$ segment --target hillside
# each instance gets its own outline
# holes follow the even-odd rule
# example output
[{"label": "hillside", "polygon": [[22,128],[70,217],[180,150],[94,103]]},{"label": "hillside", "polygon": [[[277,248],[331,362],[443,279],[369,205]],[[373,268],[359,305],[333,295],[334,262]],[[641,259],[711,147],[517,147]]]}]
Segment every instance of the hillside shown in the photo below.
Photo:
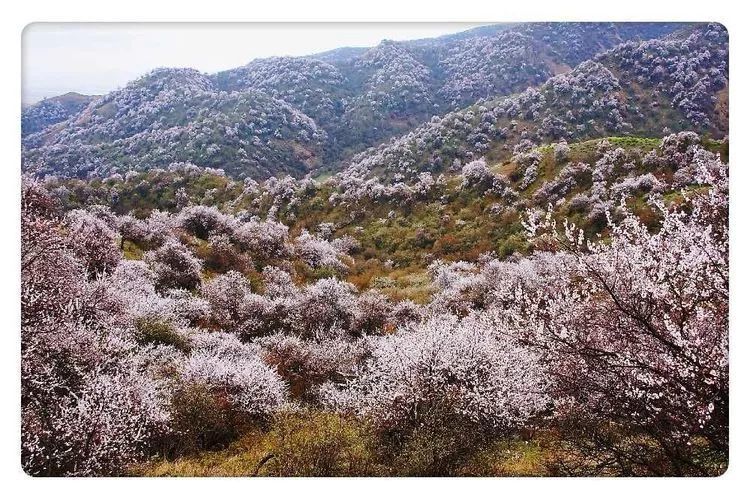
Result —
[{"label": "hillside", "polygon": [[225,168],[231,174],[263,178],[275,173],[292,173],[300,175],[321,164],[320,157],[326,134],[311,119],[287,103],[255,90],[229,93],[218,91],[210,78],[194,70],[186,69],[157,69],[122,89],[99,99],[68,121],[25,138],[24,167],[40,175],[55,174],[78,177],[93,173],[101,175],[164,166],[176,161],[193,161],[207,167]]},{"label": "hillside", "polygon": [[[683,26],[678,24],[538,23],[530,25],[499,25],[479,28],[455,35],[410,42],[385,41],[371,49],[345,49],[307,58],[253,61],[245,67],[218,74],[219,79],[232,82],[227,88],[252,87],[284,95],[294,93],[296,102],[306,101],[301,109],[316,120],[330,135],[328,159],[335,161],[363,148],[410,129],[433,116],[487,97],[510,94],[538,84],[605,49],[629,40],[654,38],[670,33]],[[317,109],[322,99],[327,104]]]},{"label": "hillside", "polygon": [[[45,174],[75,176],[98,175],[167,166],[171,162],[188,161],[200,166],[222,168],[234,176],[261,179],[284,173],[300,177],[317,168],[338,169],[341,161],[366,148],[408,131],[435,116],[480,100],[515,93],[537,85],[622,42],[658,37],[686,27],[680,24],[544,23],[486,27],[455,36],[409,42],[386,41],[369,49],[344,49],[315,58],[309,57],[260,59],[245,66],[209,76],[187,69],[159,69],[96,101],[91,107],[59,117],[67,122],[47,122],[45,127],[27,125],[24,135],[24,170]],[[650,134],[654,130],[633,130]]]},{"label": "hillside", "polygon": [[22,130],[22,136],[24,136],[42,131],[52,125],[62,122],[79,113],[91,102],[99,96],[92,96],[79,94],[74,92],[71,92],[66,94],[46,99],[23,108],[21,124]]},{"label": "hillside", "polygon": [[[436,259],[451,261],[476,261],[487,252],[504,258],[529,252],[522,220],[529,210],[546,210],[551,203],[557,216],[569,218],[592,236],[606,229],[606,211],[617,211],[621,196],[631,197],[630,205],[645,220],[655,220],[656,215],[645,201],[654,191],[680,199],[680,189],[688,188],[695,162],[720,153],[726,162],[729,144],[685,132],[662,139],[648,138],[612,137],[568,144],[563,142],[536,147],[525,153],[536,161],[538,175],[530,182],[525,173],[527,167],[518,158],[492,164],[482,159],[464,164],[457,172],[438,176],[423,173],[415,183],[383,184],[374,179],[365,181],[340,175],[318,183],[312,180],[272,179],[261,184],[238,182],[216,172],[184,164],[145,173],[85,181],[71,180],[50,182],[48,186],[68,210],[99,205],[111,207],[115,214],[147,218],[155,209],[174,213],[191,204],[215,206],[236,216],[278,220],[288,226],[290,235],[327,231],[329,237],[351,237],[359,249],[352,254],[352,264],[343,275],[362,289],[375,287],[394,296],[422,301],[428,297],[418,283],[425,278],[428,266]],[[131,241],[130,251],[140,254],[144,250]],[[312,272],[305,278],[314,279],[324,274]]]},{"label": "hillside", "polygon": [[[726,133],[728,124],[719,106],[728,81],[727,33],[721,26],[705,25],[671,39],[626,43],[580,64],[571,71],[551,78],[543,84],[510,97],[486,100],[462,110],[449,113],[381,146],[354,156],[344,174],[389,179],[413,178],[420,172],[447,172],[457,164],[483,156],[493,161],[506,160],[515,155],[525,153],[533,145],[558,140],[577,140],[624,133],[636,136],[659,136],[665,131],[695,130],[719,137]],[[532,160],[529,173],[533,174]]]}]

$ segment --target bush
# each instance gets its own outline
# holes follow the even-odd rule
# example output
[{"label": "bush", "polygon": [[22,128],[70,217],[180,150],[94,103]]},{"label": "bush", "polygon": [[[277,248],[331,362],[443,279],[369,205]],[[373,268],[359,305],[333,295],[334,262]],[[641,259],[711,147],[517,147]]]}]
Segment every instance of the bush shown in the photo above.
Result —
[{"label": "bush", "polygon": [[248,425],[248,418],[240,412],[234,410],[227,399],[217,395],[208,385],[200,383],[187,383],[175,391],[171,404],[172,408],[172,433],[164,446],[165,456],[175,456],[189,454],[199,451],[214,450],[224,447],[237,438],[242,427]]},{"label": "bush", "polygon": [[177,218],[177,225],[200,239],[208,240],[210,234],[214,232],[225,232],[229,230],[230,220],[227,216],[223,214],[215,207],[198,205],[183,208]]},{"label": "bush", "polygon": [[262,362],[258,355],[258,349],[251,345],[243,344],[235,336],[225,333],[201,333],[193,336],[193,348],[180,369],[180,374],[184,382],[204,384],[226,399],[235,409],[257,418],[264,418],[280,407],[286,400],[286,387],[276,371]]},{"label": "bush", "polygon": [[276,418],[269,438],[274,441],[273,458],[268,461],[266,470],[259,470],[261,475],[266,473],[276,476],[360,476],[377,474],[377,467],[374,462],[373,449],[374,439],[367,426],[358,421],[349,419],[332,413],[310,411],[296,414],[283,414]]},{"label": "bush", "polygon": [[266,363],[276,368],[281,376],[289,385],[291,394],[301,399],[314,402],[318,402],[318,389],[323,382],[341,378],[352,373],[369,353],[366,339],[349,340],[346,336],[319,340],[304,340],[297,337],[278,334],[274,335],[261,339],[260,343],[263,347],[263,357]]},{"label": "bush", "polygon": [[494,432],[502,433],[522,426],[537,413],[545,409],[550,400],[547,394],[548,382],[538,355],[503,334],[491,313],[459,320],[454,316],[435,316],[421,323],[401,328],[397,333],[375,340],[372,355],[361,373],[340,389],[328,385],[324,390],[324,398],[333,407],[345,413],[351,412],[369,418],[383,434],[395,434],[400,439],[409,439],[410,432],[432,432],[440,436],[445,429],[456,429],[456,437],[469,433]]},{"label": "bush", "polygon": [[225,272],[232,270],[243,272],[250,268],[252,264],[252,260],[246,255],[241,253],[237,249],[231,242],[230,238],[225,235],[211,235],[209,239],[208,253],[205,259],[207,268],[217,272]]},{"label": "bush", "polygon": [[183,352],[188,352],[190,349],[190,343],[184,336],[177,331],[173,325],[168,322],[156,318],[146,317],[140,317],[135,320],[135,325],[138,332],[137,340],[143,344],[167,345],[172,346]]},{"label": "bush", "polygon": [[101,274],[110,272],[116,267],[122,256],[117,243],[117,234],[103,221],[86,211],[82,210],[72,210],[67,217],[70,234],[70,242],[74,253],[86,267],[88,273],[91,277]]},{"label": "bush", "polygon": [[201,261],[194,256],[185,245],[171,238],[156,250],[145,253],[144,260],[148,263],[155,275],[157,288],[162,289],[176,288],[193,289],[197,288],[201,281]]}]

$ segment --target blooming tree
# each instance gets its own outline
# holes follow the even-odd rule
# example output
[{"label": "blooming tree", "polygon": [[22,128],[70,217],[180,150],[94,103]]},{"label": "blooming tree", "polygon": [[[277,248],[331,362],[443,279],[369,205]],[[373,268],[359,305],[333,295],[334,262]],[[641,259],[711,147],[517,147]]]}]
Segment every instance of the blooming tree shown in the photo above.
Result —
[{"label": "blooming tree", "polygon": [[459,320],[454,316],[435,316],[421,323],[405,327],[393,335],[374,340],[372,356],[360,374],[340,390],[329,387],[330,402],[338,409],[349,410],[370,418],[385,428],[407,430],[424,424],[439,425],[456,418],[467,424],[503,429],[518,427],[547,406],[550,399],[547,393],[548,382],[539,356],[509,337],[499,333],[491,317],[484,315]]}]

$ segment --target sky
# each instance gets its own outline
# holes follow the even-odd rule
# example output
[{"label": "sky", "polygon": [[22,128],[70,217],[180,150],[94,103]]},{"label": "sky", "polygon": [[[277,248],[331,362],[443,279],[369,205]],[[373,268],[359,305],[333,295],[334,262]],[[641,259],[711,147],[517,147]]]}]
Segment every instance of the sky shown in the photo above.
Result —
[{"label": "sky", "polygon": [[347,46],[366,47],[377,45],[382,39],[405,40],[433,37],[469,29],[479,24],[453,23],[254,23],[230,24],[198,23],[32,23],[23,32],[23,89],[22,102],[29,104],[45,98],[73,91],[85,94],[103,94],[121,87],[152,69],[159,67],[189,67],[210,73],[243,65],[255,58],[274,56],[301,56]]}]

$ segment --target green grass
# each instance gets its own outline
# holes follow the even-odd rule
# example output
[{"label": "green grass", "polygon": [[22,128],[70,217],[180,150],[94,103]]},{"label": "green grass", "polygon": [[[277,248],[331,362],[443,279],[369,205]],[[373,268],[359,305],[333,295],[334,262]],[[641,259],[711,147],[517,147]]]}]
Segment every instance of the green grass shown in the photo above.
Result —
[{"label": "green grass", "polygon": [[542,438],[524,440],[520,438],[509,438],[494,443],[480,451],[459,469],[458,474],[466,476],[521,476],[525,477],[544,476],[549,473],[546,465],[554,453],[554,449],[549,448],[550,443]]},{"label": "green grass", "polygon": [[126,240],[122,242],[123,257],[128,260],[138,260],[142,259],[143,255],[143,251],[138,245],[131,241]]},{"label": "green grass", "polygon": [[186,352],[190,350],[190,341],[177,331],[169,322],[165,322],[157,319],[141,317],[137,319],[135,325],[138,332],[137,339],[142,344],[166,345],[174,347],[181,351]]},{"label": "green grass", "polygon": [[200,452],[194,455],[172,460],[161,459],[132,467],[129,474],[144,476],[345,476],[366,476],[383,474],[385,470],[374,455],[374,443],[372,435],[366,426],[358,422],[331,413],[315,411],[277,415],[268,431],[257,429],[249,431],[224,450]]}]

